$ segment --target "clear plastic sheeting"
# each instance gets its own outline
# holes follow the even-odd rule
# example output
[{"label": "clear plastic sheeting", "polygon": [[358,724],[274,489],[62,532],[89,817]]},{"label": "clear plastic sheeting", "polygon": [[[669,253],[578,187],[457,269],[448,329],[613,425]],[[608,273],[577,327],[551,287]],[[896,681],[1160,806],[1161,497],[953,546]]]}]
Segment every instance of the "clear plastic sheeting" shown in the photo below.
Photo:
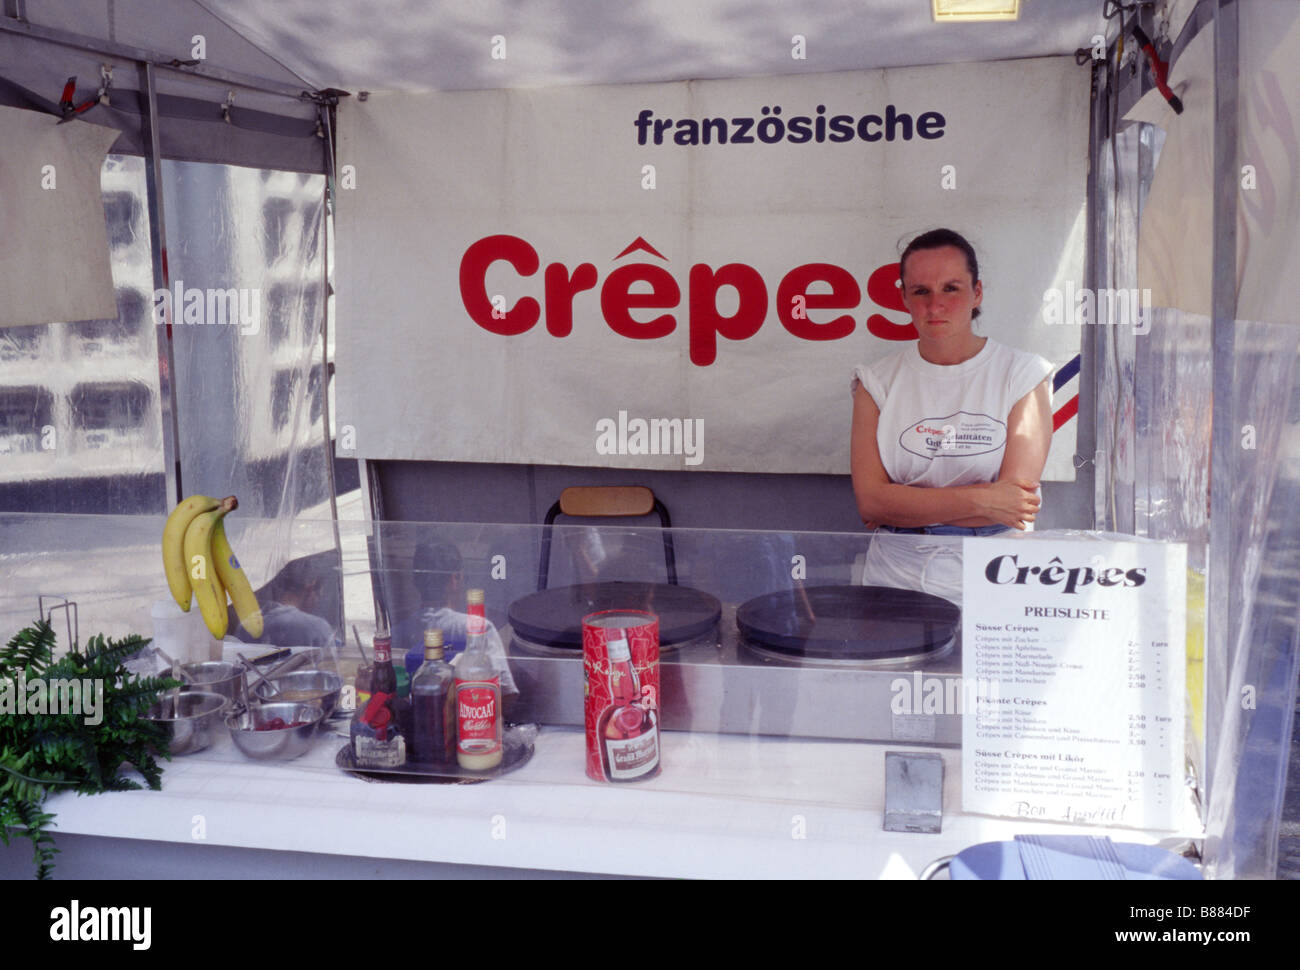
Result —
[{"label": "clear plastic sheeting", "polygon": [[[1097,528],[1134,533],[1134,457],[1132,449],[1136,416],[1135,385],[1137,379],[1138,329],[1103,316],[1096,327],[1097,375],[1096,448]],[[1098,290],[1126,290],[1136,285],[1137,220],[1142,190],[1142,155],[1147,151],[1142,130],[1150,126],[1136,125],[1124,128],[1107,141],[1102,151],[1097,190],[1106,214],[1105,233],[1107,240],[1102,264],[1096,268]]]},{"label": "clear plastic sheeting", "polygon": [[1155,539],[1185,542],[1188,546],[1187,609],[1189,697],[1204,698],[1204,703],[1188,704],[1188,753],[1194,778],[1205,781],[1206,715],[1217,723],[1222,716],[1222,697],[1213,692],[1206,696],[1206,683],[1225,684],[1227,661],[1221,652],[1206,658],[1206,556],[1209,540],[1209,486],[1211,411],[1204,404],[1212,397],[1210,321],[1204,317],[1164,308],[1150,310],[1150,331],[1137,339],[1142,365],[1134,388],[1137,413],[1134,429],[1134,515],[1142,534]]},{"label": "clear plastic sheeting", "polygon": [[1300,332],[1294,327],[1237,321],[1235,339],[1235,371],[1230,382],[1236,396],[1235,413],[1242,423],[1231,485],[1232,549],[1217,552],[1209,568],[1232,569],[1230,602],[1241,604],[1241,615],[1230,618],[1230,644],[1208,646],[1211,662],[1225,653],[1231,658],[1223,679],[1216,681],[1211,666],[1209,684],[1224,683],[1227,689],[1206,714],[1220,725],[1209,804],[1206,860],[1214,874],[1222,878],[1274,878],[1276,871],[1279,821],[1284,798],[1296,700],[1298,613],[1300,601],[1300,498]]},{"label": "clear plastic sheeting", "polygon": [[[269,582],[291,558],[304,552],[293,533],[296,514],[329,499],[324,399],[322,339],[325,305],[324,177],[210,164],[164,163],[171,314],[176,376],[179,449],[183,493],[238,497],[241,521],[265,520],[249,529],[240,552],[244,565]],[[335,549],[332,536],[325,534],[313,554]],[[336,577],[337,559],[327,569]]]},{"label": "clear plastic sheeting", "polygon": [[[159,512],[165,505],[161,416],[144,161],[135,157],[109,156],[102,165],[101,184],[118,314],[116,318],[0,329],[0,509],[35,512],[84,513],[124,513]],[[69,262],[64,271],[75,274],[76,266]]]},{"label": "clear plastic sheeting", "polygon": [[[1143,308],[1137,321],[1104,318],[1097,330],[1097,461],[1096,492],[1098,527],[1163,540],[1184,542],[1188,545],[1187,606],[1188,664],[1187,749],[1190,777],[1202,790],[1206,776],[1206,719],[1222,717],[1222,697],[1205,684],[1223,684],[1227,662],[1221,651],[1207,658],[1205,648],[1211,411],[1206,405],[1212,401],[1211,330],[1208,318],[1165,308]],[[1127,292],[1136,288],[1139,215],[1165,140],[1165,131],[1152,125],[1133,122],[1102,144],[1098,190],[1106,210],[1106,239],[1097,273],[1097,287]]]},{"label": "clear plastic sheeting", "polygon": [[[1188,697],[1204,689],[1204,709],[1189,705],[1189,763],[1208,813],[1207,866],[1218,877],[1273,878],[1295,702],[1297,578],[1300,567],[1295,516],[1297,464],[1296,337],[1285,328],[1236,321],[1232,372],[1214,373],[1213,326],[1208,317],[1156,307],[1145,335],[1110,326],[1098,332],[1097,526],[1188,544]],[[1098,156],[1098,201],[1106,205],[1105,241],[1096,274],[1098,287],[1135,286],[1137,232],[1143,203],[1165,141],[1162,129],[1133,123],[1102,143]],[[1211,432],[1215,408],[1229,407],[1235,419],[1227,434],[1237,439],[1230,482],[1230,548],[1210,548]],[[1241,4],[1241,95],[1250,109],[1277,103],[1276,80],[1263,71],[1251,45],[1284,32],[1249,34],[1268,9],[1281,16],[1282,5]],[[1223,575],[1232,614],[1218,627],[1226,631],[1224,642],[1207,642],[1207,579]],[[1275,208],[1260,205],[1258,193],[1245,192],[1240,202],[1248,219],[1261,213],[1277,227]],[[1203,257],[1206,268],[1229,241],[1216,239]],[[1221,399],[1229,387],[1235,400]]]},{"label": "clear plastic sheeting", "polygon": [[[1208,539],[1210,424],[1211,411],[1207,407],[1212,385],[1211,331],[1209,318],[1157,307],[1150,312],[1151,328],[1142,339],[1143,365],[1136,389],[1137,401],[1135,499],[1141,534],[1156,538],[1193,542],[1200,550]],[[1190,564],[1203,572],[1204,561]]]}]

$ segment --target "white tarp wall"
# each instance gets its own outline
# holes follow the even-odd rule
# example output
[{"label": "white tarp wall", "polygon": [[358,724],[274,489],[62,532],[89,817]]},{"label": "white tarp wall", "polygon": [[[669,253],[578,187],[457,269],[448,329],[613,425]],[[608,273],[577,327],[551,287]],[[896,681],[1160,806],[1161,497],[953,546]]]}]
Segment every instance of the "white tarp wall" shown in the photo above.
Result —
[{"label": "white tarp wall", "polygon": [[51,321],[107,318],[116,315],[116,306],[100,188],[100,172],[105,153],[119,135],[115,129],[80,123],[61,125],[57,117],[0,106],[0,252],[0,326],[45,324]]},{"label": "white tarp wall", "polygon": [[[1286,282],[1300,277],[1300,174],[1295,166],[1300,155],[1300,65],[1300,10],[1294,3],[1257,2],[1241,5],[1238,98],[1238,153],[1240,176],[1237,235],[1238,296],[1236,318],[1263,323],[1300,324],[1295,300]],[[1157,90],[1150,91],[1126,116],[1127,120],[1148,122],[1167,130],[1168,138],[1143,213],[1139,253],[1139,284],[1152,290],[1152,304],[1210,317],[1213,219],[1214,52],[1212,31],[1202,31],[1188,46],[1170,73],[1170,85],[1185,104],[1182,115],[1175,114]]]},{"label": "white tarp wall", "polygon": [[[1048,325],[1043,292],[1082,282],[1087,154],[1088,75],[1070,57],[776,78],[559,89],[377,95],[340,105],[338,445],[362,457],[794,473],[847,472],[851,366],[893,352],[914,335],[894,285],[900,241],[924,229],[945,225],[967,234],[980,253],[985,295],[979,331],[1068,367],[1078,357],[1079,328]],[[609,454],[597,445],[600,422],[617,423],[624,419],[683,419],[704,432],[696,454]],[[1074,424],[1066,411],[1044,477],[1073,480]]]}]

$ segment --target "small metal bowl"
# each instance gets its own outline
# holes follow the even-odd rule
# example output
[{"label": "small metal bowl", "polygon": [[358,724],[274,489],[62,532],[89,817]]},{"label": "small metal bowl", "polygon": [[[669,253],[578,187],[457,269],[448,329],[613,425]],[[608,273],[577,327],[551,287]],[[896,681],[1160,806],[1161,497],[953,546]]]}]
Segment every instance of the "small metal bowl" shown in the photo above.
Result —
[{"label": "small metal bowl", "polygon": [[189,676],[192,682],[181,689],[185,692],[217,693],[233,702],[243,697],[244,687],[244,672],[238,664],[219,661],[184,664],[182,668]]},{"label": "small metal bowl", "polygon": [[[308,750],[311,740],[324,717],[322,709],[317,703],[263,703],[230,715],[225,720],[235,745],[245,756],[257,760],[290,760],[298,757]],[[302,721],[309,722],[301,726],[259,731],[257,727],[277,717],[281,718],[286,724]]]},{"label": "small metal bowl", "polygon": [[214,740],[229,702],[226,698],[218,694],[198,691],[184,691],[175,696],[175,710],[173,710],[171,695],[164,696],[145,713],[144,718],[166,725],[169,730],[168,750],[173,755],[182,755],[201,751],[210,746]]},{"label": "small metal bowl", "polygon": [[[282,675],[257,684],[252,691],[253,702],[278,703],[314,703],[320,705],[326,719],[335,711],[342,688],[342,679],[338,674],[321,670],[306,670]],[[272,686],[281,693],[277,697],[268,685]]]}]

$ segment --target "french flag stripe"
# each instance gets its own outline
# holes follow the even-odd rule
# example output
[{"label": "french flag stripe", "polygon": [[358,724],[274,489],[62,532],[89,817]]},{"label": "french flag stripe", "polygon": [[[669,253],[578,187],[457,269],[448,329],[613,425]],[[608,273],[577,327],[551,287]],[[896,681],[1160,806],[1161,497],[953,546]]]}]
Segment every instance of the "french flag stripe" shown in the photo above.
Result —
[{"label": "french flag stripe", "polygon": [[[1072,380],[1078,377],[1080,369],[1081,356],[1077,355],[1058,369],[1053,378],[1053,392],[1054,396]],[[1078,413],[1079,397],[1076,385],[1071,396],[1053,412],[1053,431],[1057,430]]]},{"label": "french flag stripe", "polygon": [[1081,364],[1081,355],[1077,355],[1058,369],[1053,379],[1053,390],[1058,391],[1069,381],[1078,375]]},{"label": "french flag stripe", "polygon": [[1076,394],[1063,405],[1055,411],[1053,419],[1053,431],[1058,430],[1064,423],[1077,415],[1078,409],[1078,395]]}]

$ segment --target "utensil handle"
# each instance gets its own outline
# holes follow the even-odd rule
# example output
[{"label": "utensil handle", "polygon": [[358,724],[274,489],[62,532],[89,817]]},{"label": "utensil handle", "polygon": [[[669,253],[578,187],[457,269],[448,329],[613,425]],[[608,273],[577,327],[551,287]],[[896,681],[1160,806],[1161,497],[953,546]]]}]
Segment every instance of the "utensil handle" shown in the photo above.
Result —
[{"label": "utensil handle", "polygon": [[189,684],[194,684],[193,678],[187,673],[183,669],[179,662],[174,659],[162,649],[155,645],[153,648],[154,652],[166,662],[171,670],[171,674],[177,679]]},{"label": "utensil handle", "polygon": [[256,670],[253,664],[243,654],[237,654],[238,659],[247,667],[248,672],[258,678],[258,683],[247,687],[245,693],[250,694],[263,683],[266,683],[272,697],[278,697],[282,692],[269,682],[273,678],[292,671],[308,662],[309,656],[305,653],[299,653],[292,656],[264,674]]},{"label": "utensil handle", "polygon": [[310,657],[305,653],[298,653],[274,667],[263,676],[269,679],[291,672],[308,663]]},{"label": "utensil handle", "polygon": [[[245,703],[249,701],[251,695],[256,687],[261,683],[265,682],[266,678],[256,668],[253,663],[246,658],[242,653],[237,653],[236,656],[242,662],[246,669],[245,684]],[[258,684],[248,684],[248,674],[257,678]],[[272,688],[273,695],[279,693]]]}]

